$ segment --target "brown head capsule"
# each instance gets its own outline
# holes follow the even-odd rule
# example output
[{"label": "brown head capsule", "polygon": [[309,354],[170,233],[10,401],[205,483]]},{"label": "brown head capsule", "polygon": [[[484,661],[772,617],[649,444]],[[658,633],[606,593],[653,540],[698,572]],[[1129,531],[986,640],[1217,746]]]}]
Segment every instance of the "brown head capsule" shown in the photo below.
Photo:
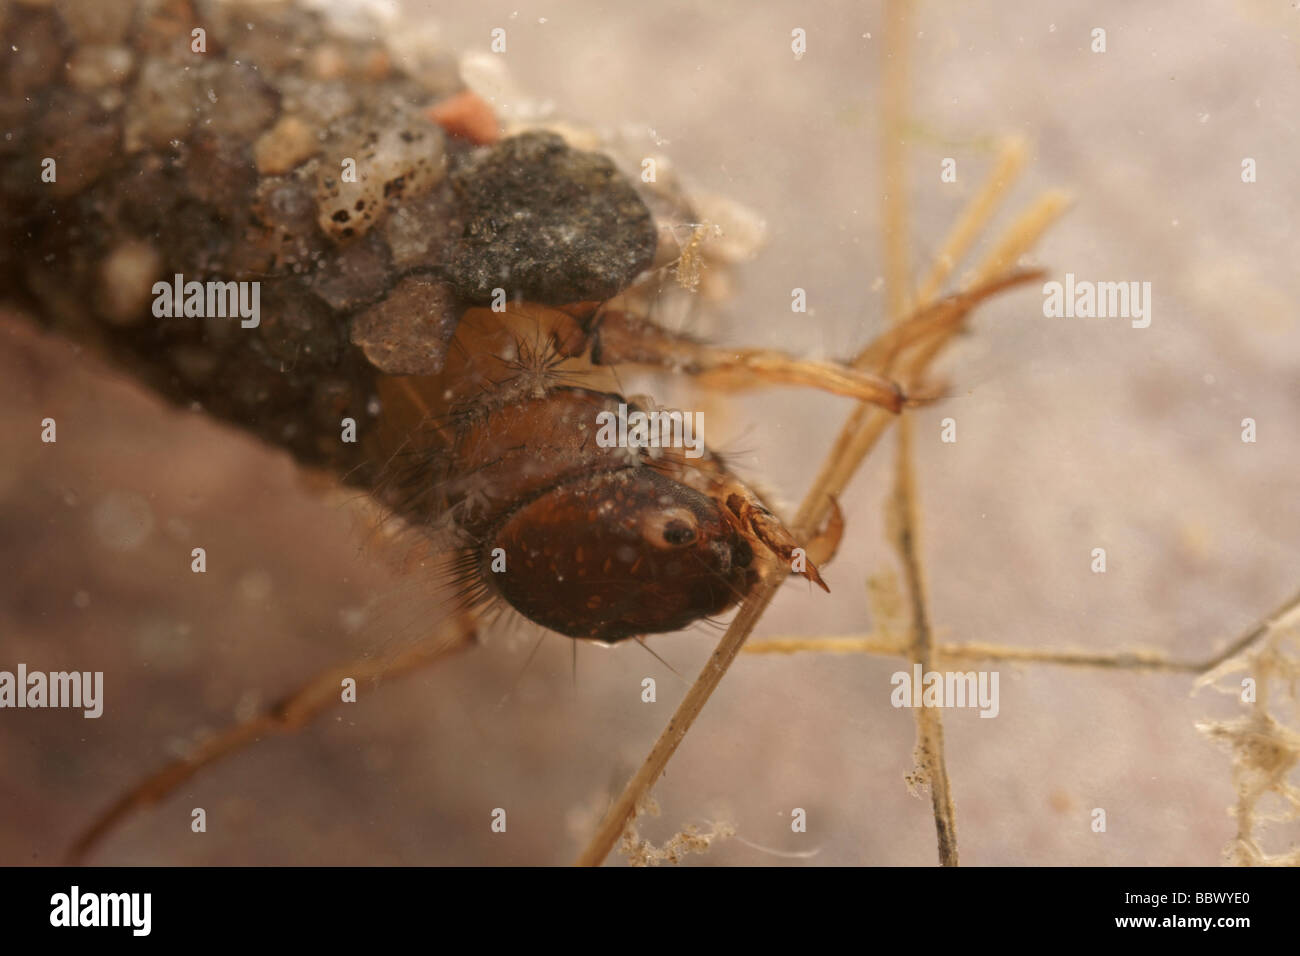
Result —
[{"label": "brown head capsule", "polygon": [[825,588],[813,564],[796,561],[796,543],[779,519],[702,444],[697,447],[627,447],[600,440],[599,421],[643,411],[621,394],[571,383],[615,384],[589,362],[590,341],[581,321],[563,310],[518,303],[503,314],[472,308],[461,317],[441,375],[387,385],[384,403],[390,417],[403,396],[418,388],[425,397],[423,427],[397,426],[386,458],[395,462],[390,481],[377,490],[382,499],[411,522],[453,532],[457,555],[453,572],[467,605],[481,607],[503,601],[529,620],[566,636],[612,643],[634,636],[675,631],[734,607],[751,592],[763,574],[798,571]]},{"label": "brown head capsule", "polygon": [[[748,595],[764,571],[755,551],[764,550],[789,568],[796,544],[775,516],[710,453],[690,460],[678,451],[604,447],[592,438],[597,416],[628,401],[618,394],[554,385],[537,392],[509,393],[491,410],[480,406],[457,422],[455,439],[443,460],[448,472],[433,482],[442,491],[438,510],[452,515],[465,543],[458,566],[462,586],[474,604],[502,599],[526,618],[564,635],[613,643],[631,636],[674,631],[732,607]],[[822,583],[811,564],[806,576]]]},{"label": "brown head capsule", "polygon": [[503,548],[511,571],[493,582],[498,593],[525,617],[567,636],[613,642],[632,636],[679,630],[699,619],[722,612],[744,597],[757,579],[753,550],[735,516],[718,502],[648,467],[634,467],[561,483],[510,514],[485,546],[485,560],[494,548]]}]

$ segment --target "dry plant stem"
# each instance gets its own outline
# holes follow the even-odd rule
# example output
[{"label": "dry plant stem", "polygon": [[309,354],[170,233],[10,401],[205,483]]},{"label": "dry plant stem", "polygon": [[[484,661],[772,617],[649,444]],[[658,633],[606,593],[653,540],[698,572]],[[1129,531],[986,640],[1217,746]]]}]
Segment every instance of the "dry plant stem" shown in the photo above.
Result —
[{"label": "dry plant stem", "polygon": [[[830,497],[841,493],[864,458],[892,421],[866,405],[859,405],[842,431],[831,455],[800,510],[794,526],[799,529],[805,521],[817,522]],[[910,418],[904,414],[900,423],[900,442],[895,492],[900,523],[899,547],[912,606],[913,630],[911,657],[927,669],[933,655],[932,640],[926,612],[921,570],[915,547],[915,521],[910,462]],[[959,863],[956,839],[955,811],[944,759],[942,721],[937,711],[921,707],[917,713],[919,762],[931,786],[940,864],[953,867]],[[977,274],[978,280],[991,281],[1024,253],[1068,204],[1063,196],[1049,193],[1021,217],[989,256]],[[955,325],[918,348],[902,379],[905,391],[917,388],[927,367],[959,328]]]},{"label": "dry plant stem", "polygon": [[[1250,626],[1237,639],[1204,660],[1184,661],[1172,660],[1160,651],[1143,649],[1106,653],[1093,653],[1080,650],[1021,648],[990,643],[939,644],[935,646],[935,656],[942,660],[1001,661],[1016,663],[1041,663],[1068,666],[1123,670],[1207,674],[1248,649],[1276,627],[1282,626],[1287,616],[1300,614],[1300,592],[1297,592],[1270,614]],[[860,635],[840,637],[803,638],[775,638],[747,644],[743,652],[747,654],[791,654],[805,652],[864,654],[889,657],[907,657],[910,648],[894,637],[877,635]]]},{"label": "dry plant stem", "polygon": [[1218,653],[1214,655],[1199,669],[1203,672],[1207,672],[1220,666],[1245,650],[1274,628],[1280,626],[1285,618],[1300,612],[1300,590],[1275,611],[1245,631],[1238,639]]},{"label": "dry plant stem", "polygon": [[908,312],[911,293],[908,237],[905,120],[908,85],[910,0],[887,0],[884,12],[885,48],[882,64],[881,138],[880,143],[883,175],[882,190],[882,220],[887,303],[890,318],[896,323],[902,321]]},{"label": "dry plant stem", "polygon": [[[782,577],[776,574],[759,587],[737,614],[709,661],[651,749],[650,754],[603,819],[594,835],[575,863],[581,866],[599,866],[616,844],[625,825],[632,817],[639,802],[658,777],[782,583]],[[813,487],[803,502],[791,530],[800,539],[810,538],[831,511],[833,497],[843,491],[856,468],[895,417],[880,410],[872,417],[870,406],[859,406],[836,442]],[[1027,250],[1065,207],[1065,200],[1053,194],[1041,198],[1012,228],[997,248],[1004,257],[1016,248],[1022,250],[1011,261]],[[924,363],[912,363],[911,370],[917,378],[924,370]],[[844,456],[856,457],[851,467],[844,467]],[[973,301],[960,310],[965,314],[974,305]],[[864,421],[859,429],[851,431],[849,426]],[[943,336],[946,342],[956,330]]]},{"label": "dry plant stem", "polygon": [[899,657],[907,655],[907,646],[892,635],[847,635],[827,637],[782,637],[753,641],[746,644],[742,652],[747,655],[791,655],[803,653],[849,654],[862,654],[886,657]]},{"label": "dry plant stem", "polygon": [[[783,582],[781,575],[774,575],[759,586],[734,619],[704,669],[653,746],[649,755],[605,816],[586,848],[575,862],[581,866],[599,866],[614,847],[642,797],[655,782],[764,611]],[[878,409],[873,417],[870,406],[859,406],[836,442],[813,487],[803,501],[791,530],[797,540],[810,538],[831,510],[833,497],[840,494],[860,462],[896,417]],[[1064,210],[1065,201],[1053,194],[1042,197],[1012,228],[997,248],[1005,255],[1018,247],[1021,251],[1011,261],[1030,248],[1045,228]],[[912,363],[910,368],[915,378],[924,372],[924,363]],[[851,432],[849,425],[865,419],[865,424]],[[844,467],[846,455],[855,458],[851,467]],[[942,336],[946,343],[957,329]]]},{"label": "dry plant stem", "polygon": [[[1290,617],[1300,617],[1300,592],[1296,593],[1270,614],[1245,630],[1237,639],[1202,661],[1173,661],[1159,651],[1137,650],[1107,654],[1015,648],[983,643],[931,647],[934,657],[950,660],[980,660],[1040,663],[1136,671],[1155,671],[1207,675],[1247,650],[1275,629],[1286,626]],[[914,589],[911,594],[917,631],[912,642],[905,648],[896,638],[871,635],[847,638],[775,639],[747,646],[745,653],[790,654],[805,650],[825,651],[835,653],[863,653],[894,657],[908,656],[928,669],[931,663],[916,637],[930,632],[924,603]],[[941,862],[955,866],[958,860],[951,792],[945,771],[930,777],[933,796]],[[929,777],[933,770],[944,771],[941,749],[934,751],[927,748],[943,746],[942,725],[936,720],[928,727],[925,722],[931,708],[918,708],[920,762]],[[899,547],[910,584],[919,583],[919,568],[908,535],[912,525],[903,520],[899,532]],[[1239,842],[1249,843],[1249,826],[1239,829]],[[1244,793],[1239,801],[1238,819],[1248,816],[1242,809],[1248,796]],[[900,484],[912,478],[900,470]],[[1263,690],[1255,706],[1263,707]],[[900,465],[908,460],[905,454],[900,453]],[[900,437],[906,432],[900,426]]]},{"label": "dry plant stem", "polygon": [[461,614],[448,620],[430,638],[388,656],[370,660],[359,660],[336,666],[318,674],[278,702],[252,718],[237,724],[198,745],[192,754],[171,763],[133,787],[105,811],[80,835],[67,854],[66,863],[77,863],[131,813],[162,800],[202,769],[240,750],[264,736],[275,733],[291,733],[300,729],[322,711],[341,701],[341,682],[346,678],[354,678],[359,688],[367,682],[399,677],[417,670],[472,645],[475,634],[474,620],[467,615]]},{"label": "dry plant stem", "polygon": [[[1219,660],[1188,662],[1171,660],[1161,652],[1147,649],[1109,653],[1092,653],[1081,650],[1058,650],[1014,647],[989,643],[967,643],[963,644],[937,644],[934,648],[934,659],[946,661],[995,661],[1013,663],[1040,663],[1089,668],[1190,673],[1201,673],[1218,665]],[[799,653],[861,654],[895,658],[909,657],[910,645],[891,637],[867,635],[817,638],[775,638],[747,644],[742,653],[760,655],[791,655]]]},{"label": "dry plant stem", "polygon": [[577,866],[599,866],[612,849],[629,821],[633,818],[640,800],[651,788],[739,652],[746,638],[784,581],[783,568],[772,568],[758,589],[746,600],[724,636],[651,749],[644,762],[607,813],[590,842],[576,861]]},{"label": "dry plant stem", "polygon": [[[893,509],[898,523],[895,542],[903,568],[911,611],[912,637],[908,656],[925,671],[933,670],[934,656],[933,635],[928,614],[922,566],[918,548],[914,474],[912,466],[912,421],[910,417],[900,422]],[[957,866],[959,862],[954,802],[946,764],[941,710],[922,706],[915,711],[917,726],[917,764],[930,786],[936,829],[939,860],[942,866]]]},{"label": "dry plant stem", "polygon": [[[885,182],[883,218],[887,289],[892,321],[896,326],[905,321],[911,294],[906,211],[906,143],[904,126],[908,88],[907,59],[910,11],[910,0],[891,0],[886,6],[887,30],[881,148]],[[892,506],[896,527],[895,542],[903,568],[910,606],[912,638],[909,657],[927,671],[933,665],[933,638],[928,615],[923,572],[917,537],[917,506],[912,462],[913,418],[907,414],[899,421],[896,470]],[[934,708],[918,708],[916,761],[931,790],[940,864],[953,867],[959,864],[954,803],[945,758],[941,711]],[[938,261],[934,275],[942,277],[945,261]]]},{"label": "dry plant stem", "polygon": [[937,338],[947,333],[959,330],[967,315],[981,302],[1005,290],[1041,279],[1047,274],[1044,270],[1027,270],[1006,273],[993,280],[933,302],[927,302],[917,307],[908,321],[893,325],[879,336],[854,359],[855,367],[893,368],[902,354],[914,346]]},{"label": "dry plant stem", "polygon": [[[994,169],[944,239],[930,272],[917,293],[918,314],[931,307],[940,312],[945,311],[946,302],[936,306],[929,306],[957,263],[964,258],[993,215],[1024,164],[1026,148],[1022,139],[1010,139],[1003,143]],[[901,349],[894,341],[902,330],[895,328],[860,351],[853,361],[853,366],[860,369],[887,369]],[[994,291],[990,289],[979,295],[990,294]]]},{"label": "dry plant stem", "polygon": [[[611,807],[575,863],[580,866],[599,866],[609,854],[642,799],[655,783],[782,583],[781,575],[771,575],[742,606],[705,666],[635,775]],[[811,537],[829,514],[835,497],[842,493],[859,465],[896,416],[860,403],[844,426],[790,527],[797,540]],[[1044,195],[1012,225],[977,274],[976,284],[1006,279],[1007,264],[1019,259],[1069,204],[1059,192]],[[1015,162],[1000,163],[994,178],[979,194],[944,247],[952,263],[957,259],[952,250],[964,251],[969,230],[983,224],[992,213],[997,198],[1009,187],[1008,172],[1014,173]],[[939,349],[961,328],[956,322],[946,332],[936,335],[934,346],[908,365],[910,378],[904,389],[916,384]],[[859,368],[866,367],[871,350],[869,345],[853,364]],[[964,315],[974,305],[973,301],[960,311]]]},{"label": "dry plant stem", "polygon": [[[1238,799],[1229,813],[1237,820],[1236,838],[1226,848],[1233,863],[1245,866],[1300,866],[1300,847],[1293,842],[1290,847],[1270,854],[1261,843],[1262,836],[1257,830],[1268,824],[1287,826],[1300,820],[1300,790],[1290,781],[1300,760],[1300,735],[1278,720],[1268,704],[1275,687],[1294,704],[1297,680],[1300,676],[1300,661],[1283,651],[1282,642],[1287,632],[1294,636],[1300,626],[1300,594],[1255,629],[1258,635],[1272,637],[1255,648],[1247,643],[1250,653],[1222,661],[1222,666],[1200,677],[1197,687],[1210,685],[1233,671],[1244,671],[1254,677],[1255,696],[1247,715],[1228,720],[1204,720],[1197,723],[1198,730],[1219,744],[1226,745],[1232,754],[1232,776]],[[1261,811],[1260,801],[1271,797],[1279,806]]]},{"label": "dry plant stem", "polygon": [[1023,167],[1027,151],[1026,143],[1020,138],[1011,138],[1001,144],[995,166],[974,199],[951,229],[940,249],[930,272],[920,286],[917,293],[917,301],[924,304],[934,299],[957,263],[964,257],[980,234]]},{"label": "dry plant stem", "polygon": [[[599,866],[613,848],[640,801],[657,779],[741,648],[749,634],[783,582],[783,575],[774,574],[764,581],[743,605],[705,667],[655,743],[645,761],[607,813],[588,845],[575,862],[580,866]],[[819,480],[804,500],[791,530],[796,539],[809,539],[832,510],[834,498],[851,479],[853,469],[841,469],[840,456],[856,453],[858,464],[897,416],[876,409],[878,415],[869,418],[861,433],[841,434],[822,470]],[[1037,233],[1020,235],[1027,248],[1037,237]],[[838,485],[825,479],[826,475],[839,476]],[[913,368],[919,377],[924,368]],[[859,412],[871,406],[859,406]]]},{"label": "dry plant stem", "polygon": [[[841,430],[823,467],[792,524],[796,533],[821,522],[829,508],[830,497],[841,495],[863,459],[895,419],[866,405],[859,405]],[[977,273],[976,285],[980,287],[1010,279],[1004,272],[1007,263],[1015,263],[1068,207],[1070,199],[1063,193],[1052,191],[1044,194],[1014,222]],[[897,377],[906,391],[916,391],[916,386],[929,364],[943,347],[962,327],[955,321],[943,333],[935,335],[925,348],[909,361],[906,373]]]}]

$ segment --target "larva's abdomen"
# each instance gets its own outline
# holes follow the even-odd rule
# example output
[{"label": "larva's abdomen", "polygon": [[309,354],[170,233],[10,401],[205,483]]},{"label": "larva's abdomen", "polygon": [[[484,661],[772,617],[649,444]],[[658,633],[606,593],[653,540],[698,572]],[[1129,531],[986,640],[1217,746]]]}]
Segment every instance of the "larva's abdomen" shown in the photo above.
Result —
[{"label": "larva's abdomen", "polygon": [[[363,432],[380,411],[375,380],[382,374],[437,375],[463,309],[496,296],[554,304],[612,296],[650,263],[657,235],[646,207],[606,157],[571,149],[555,136],[531,133],[487,147],[447,133],[434,120],[437,106],[462,89],[452,62],[431,57],[416,75],[400,70],[380,41],[332,34],[318,16],[291,4],[212,4],[190,0],[59,0],[42,7],[0,0],[0,29],[7,54],[0,62],[0,109],[8,135],[0,146],[0,208],[4,215],[0,291],[55,330],[98,346],[173,402],[200,406],[313,463],[368,487],[377,476],[364,442],[341,441],[341,422],[351,417]],[[200,283],[199,314],[187,314],[191,283]]]},{"label": "larva's abdomen", "polygon": [[715,461],[602,443],[595,426],[627,405],[619,394],[566,385],[553,360],[582,361],[596,309],[652,265],[661,238],[644,200],[606,156],[572,148],[556,134],[529,131],[488,145],[453,136],[434,121],[459,84],[448,70],[406,76],[370,41],[332,38],[316,19],[292,6],[233,8],[178,0],[106,2],[100,12],[58,0],[47,7],[3,6],[5,40],[19,52],[3,62],[1,107],[14,133],[0,158],[0,201],[8,212],[3,291],[53,329],[98,346],[174,402],[200,406],[369,491],[400,516],[460,549],[457,581],[470,601],[503,599],[535,622],[573,637],[610,641],[675,629],[734,605],[759,580],[753,549],[791,544],[764,524],[767,511]]}]

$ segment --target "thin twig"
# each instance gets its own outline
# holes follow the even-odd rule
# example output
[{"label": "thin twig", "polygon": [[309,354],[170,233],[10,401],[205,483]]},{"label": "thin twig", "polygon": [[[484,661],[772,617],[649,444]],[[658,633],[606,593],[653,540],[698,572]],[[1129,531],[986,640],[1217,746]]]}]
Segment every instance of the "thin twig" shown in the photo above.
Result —
[{"label": "thin twig", "polygon": [[1286,620],[1293,615],[1300,614],[1300,592],[1298,592],[1268,616],[1262,619],[1248,629],[1235,641],[1203,663],[1202,672],[1208,672],[1217,668],[1239,654],[1275,628],[1294,623]]},{"label": "thin twig", "polygon": [[[894,325],[904,322],[912,295],[908,251],[910,239],[906,214],[906,150],[905,125],[909,78],[908,71],[910,0],[888,0],[885,12],[887,27],[884,63],[881,150],[884,178],[882,226],[884,230],[887,297]],[[895,545],[903,567],[905,583],[910,602],[912,639],[909,650],[912,661],[928,671],[933,664],[933,637],[929,619],[917,528],[917,508],[912,454],[914,418],[906,412],[898,423],[895,479],[891,504]],[[922,776],[930,785],[940,865],[955,866],[959,863],[954,802],[946,763],[941,712],[934,708],[917,708],[915,715],[917,727],[916,764]],[[947,266],[941,259],[932,274],[941,279]]]},{"label": "thin twig", "polygon": [[[651,749],[643,764],[611,807],[575,864],[582,866],[598,866],[611,851],[639,803],[661,773],[784,580],[784,574],[774,574],[763,580],[742,606],[694,684]],[[864,407],[859,405],[836,441],[812,489],[805,498],[791,529],[797,540],[811,538],[862,460],[897,416],[882,411],[876,416],[858,414]],[[1065,209],[1068,201],[1058,193],[1047,193],[1011,226],[996,248],[1010,261],[1017,259]],[[926,349],[924,361],[910,362],[907,370],[917,381],[938,349]],[[956,324],[938,336],[948,342],[960,327]],[[972,298],[963,305],[960,312],[966,313],[980,300]],[[985,277],[985,282],[997,284],[1004,276]],[[849,428],[856,422],[863,422],[855,431]],[[854,459],[852,467],[845,467],[849,458]]]},{"label": "thin twig", "polygon": [[904,320],[910,309],[911,281],[906,164],[906,110],[910,45],[909,38],[911,11],[911,0],[887,0],[884,11],[885,37],[882,61],[882,95],[879,126],[882,181],[881,199],[885,288],[889,319],[896,324]]},{"label": "thin twig", "polygon": [[933,300],[958,262],[962,260],[984,229],[1023,167],[1027,152],[1027,144],[1022,137],[1010,137],[1000,143],[997,162],[974,199],[950,230],[937,255],[931,270],[918,289],[918,301],[926,302]]},{"label": "thin twig", "polygon": [[[794,520],[792,530],[798,535],[800,531],[819,526],[830,510],[832,498],[841,496],[862,461],[882,435],[895,422],[895,416],[877,410],[868,405],[858,404],[844,425]],[[1064,213],[1070,204],[1070,198],[1064,193],[1053,190],[1045,193],[1012,224],[977,271],[974,286],[983,287],[1006,278],[1008,268],[1033,246],[1050,225]],[[928,347],[922,350],[910,361],[904,374],[895,376],[909,393],[917,391],[921,377],[939,351],[961,330],[961,323],[954,323],[943,332],[934,336]],[[872,354],[869,345],[861,355]]]},{"label": "thin twig", "polygon": [[[773,574],[764,579],[743,604],[696,680],[653,745],[647,757],[607,813],[575,863],[580,866],[598,866],[604,861],[650,788],[655,783],[783,582],[784,574]],[[833,507],[833,500],[843,492],[859,465],[897,416],[859,404],[841,431],[791,525],[792,535],[803,541],[813,536]],[[977,274],[976,285],[996,283],[1006,278],[1007,263],[1014,264],[1067,208],[1069,201],[1062,193],[1050,192],[1041,196],[1007,231]],[[933,337],[936,341],[906,366],[911,381],[918,384],[930,362],[961,328],[961,322],[956,322]],[[963,317],[983,297],[975,297],[958,308]],[[866,363],[860,358],[854,365],[863,368]]]},{"label": "thin twig", "polygon": [[86,830],[81,833],[66,854],[65,863],[78,863],[110,832],[133,812],[162,800],[204,768],[234,754],[265,736],[298,731],[318,714],[341,701],[341,681],[349,677],[358,684],[396,678],[414,672],[457,651],[468,648],[475,641],[476,627],[470,614],[457,614],[442,622],[432,636],[387,655],[367,660],[356,660],[327,669],[259,713],[224,730],[199,744],[191,754],[173,761],[135,785],[98,816]]},{"label": "thin twig", "polygon": [[653,785],[737,655],[746,638],[784,581],[783,568],[773,568],[750,597],[746,600],[717,647],[639,769],[606,815],[593,837],[576,862],[577,866],[599,866],[613,848],[624,828],[632,818],[640,801]]},{"label": "thin twig", "polygon": [[[612,806],[575,863],[581,866],[599,866],[614,846],[639,803],[659,776],[784,580],[784,575],[773,575],[754,590],[732,622],[711,657],[639,769]],[[833,499],[843,491],[866,455],[897,417],[884,411],[872,416],[869,408],[859,405],[838,437],[808,495],[804,499],[790,530],[797,539],[809,539],[831,510]],[[1049,193],[1042,196],[1010,229],[997,249],[1027,251],[1051,223],[1064,211],[1069,201],[1060,193]],[[938,351],[938,347],[925,351],[923,360],[909,363],[909,372],[917,380]],[[960,327],[955,323],[952,330],[936,337],[948,342]],[[977,303],[974,299],[961,308],[963,315]],[[1005,276],[988,276],[986,282],[1000,282]]]},{"label": "thin twig", "polygon": [[[659,776],[785,579],[785,574],[770,574],[746,600],[710,658],[638,770],[612,806],[575,863],[581,866],[599,866],[614,846],[639,803]],[[814,535],[819,524],[831,510],[833,501],[851,478],[854,470],[897,416],[881,411],[877,417],[868,416],[859,432],[843,431],[823,466],[821,476],[803,502],[791,530],[796,539],[807,540]],[[1066,204],[1051,193],[1041,198],[1014,227],[1004,246],[1013,238],[1028,248]],[[923,363],[910,363],[909,370],[918,378],[924,371]],[[855,468],[843,468],[845,455],[856,456]],[[970,301],[961,310],[966,313],[976,302]],[[938,353],[927,349],[928,358]],[[941,334],[946,342],[952,334]]]},{"label": "thin twig", "polygon": [[[899,427],[896,478],[892,505],[898,526],[895,537],[911,607],[912,637],[908,656],[925,671],[933,670],[934,642],[929,618],[921,559],[918,545],[915,486],[912,464],[912,432],[910,415]],[[917,727],[917,766],[930,786],[940,865],[956,867],[959,863],[954,802],[946,763],[941,710],[922,706],[915,711]]]},{"label": "thin twig", "polygon": [[887,657],[905,657],[908,651],[906,643],[891,635],[848,635],[827,637],[782,637],[752,641],[746,644],[741,653],[748,655],[791,655],[803,653],[852,654]]},{"label": "thin twig", "polygon": [[[1218,665],[1214,660],[1190,662],[1170,660],[1162,651],[1144,649],[1107,653],[1094,653],[1081,650],[1025,648],[989,643],[967,643],[963,644],[935,644],[934,659],[946,661],[1000,661],[1012,663],[1043,663],[1064,666],[1124,670],[1199,673]],[[895,638],[868,635],[818,638],[778,638],[748,643],[742,653],[760,655],[790,655],[802,653],[857,654],[893,658],[908,658],[911,645]]]},{"label": "thin twig", "polygon": [[[599,866],[616,844],[621,833],[683,739],[768,605],[786,579],[783,566],[765,575],[753,592],[749,595],[706,664],[637,772],[611,807],[574,865]],[[842,434],[823,467],[822,474],[841,474],[844,485],[853,476],[851,471],[839,472],[835,456],[846,454],[845,448],[860,452],[859,462],[897,417],[882,410],[878,418],[869,418],[863,434]],[[815,485],[802,504],[791,531],[796,540],[808,540],[814,537],[820,524],[832,512],[838,489],[827,490],[825,485]],[[959,314],[968,313],[983,297],[964,297]],[[1037,237],[1037,233],[1021,235],[1027,245]],[[951,338],[951,330],[945,329],[938,333],[945,341]],[[912,364],[911,370],[918,379],[924,369]],[[996,289],[1002,282],[1000,278],[989,286]]]},{"label": "thin twig", "polygon": [[[899,425],[895,483],[891,507],[896,525],[894,538],[910,603],[912,638],[908,650],[910,659],[925,671],[932,671],[934,662],[934,642],[929,617],[922,565],[918,542],[915,484],[912,463],[912,421],[910,416]],[[946,763],[942,715],[938,708],[922,707],[915,710],[917,729],[916,764],[924,780],[930,785],[939,860],[942,866],[957,866],[959,862],[954,801]]]},{"label": "thin twig", "polygon": [[[1040,663],[1063,666],[1138,671],[1206,674],[1247,650],[1272,630],[1293,623],[1287,619],[1293,615],[1300,619],[1300,592],[1297,592],[1270,614],[1251,625],[1235,640],[1207,658],[1191,661],[1170,659],[1163,651],[1142,648],[1102,653],[1071,649],[1046,649],[1018,647],[982,642],[937,644],[934,649],[936,659],[952,661],[1003,661],[1013,663]],[[850,635],[841,637],[775,638],[748,643],[742,653],[758,655],[789,655],[799,653],[861,654],[906,659],[910,650],[908,643],[888,635]]]}]

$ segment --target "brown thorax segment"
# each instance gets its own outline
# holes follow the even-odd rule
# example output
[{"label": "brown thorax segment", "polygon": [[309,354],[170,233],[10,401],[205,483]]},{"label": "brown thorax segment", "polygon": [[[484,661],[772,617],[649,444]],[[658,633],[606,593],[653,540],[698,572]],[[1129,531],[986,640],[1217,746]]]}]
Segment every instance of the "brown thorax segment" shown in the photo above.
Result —
[{"label": "brown thorax segment", "polygon": [[[715,501],[757,552],[768,551],[788,568],[795,564],[797,541],[751,489],[729,472],[723,462],[706,449],[700,458],[687,458],[681,449],[600,447],[596,440],[598,414],[617,413],[620,402],[635,410],[637,406],[616,393],[617,384],[609,370],[593,363],[600,310],[597,303],[581,303],[561,309],[518,302],[502,313],[472,308],[463,315],[441,376],[386,380],[380,384],[386,407],[383,420],[393,426],[384,457],[410,462],[416,471],[406,476],[394,467],[394,482],[379,492],[388,505],[414,522],[427,524],[434,514],[470,540],[482,540],[511,510],[556,486],[594,475],[647,466]],[[815,565],[805,559],[799,572],[825,589]]]}]

